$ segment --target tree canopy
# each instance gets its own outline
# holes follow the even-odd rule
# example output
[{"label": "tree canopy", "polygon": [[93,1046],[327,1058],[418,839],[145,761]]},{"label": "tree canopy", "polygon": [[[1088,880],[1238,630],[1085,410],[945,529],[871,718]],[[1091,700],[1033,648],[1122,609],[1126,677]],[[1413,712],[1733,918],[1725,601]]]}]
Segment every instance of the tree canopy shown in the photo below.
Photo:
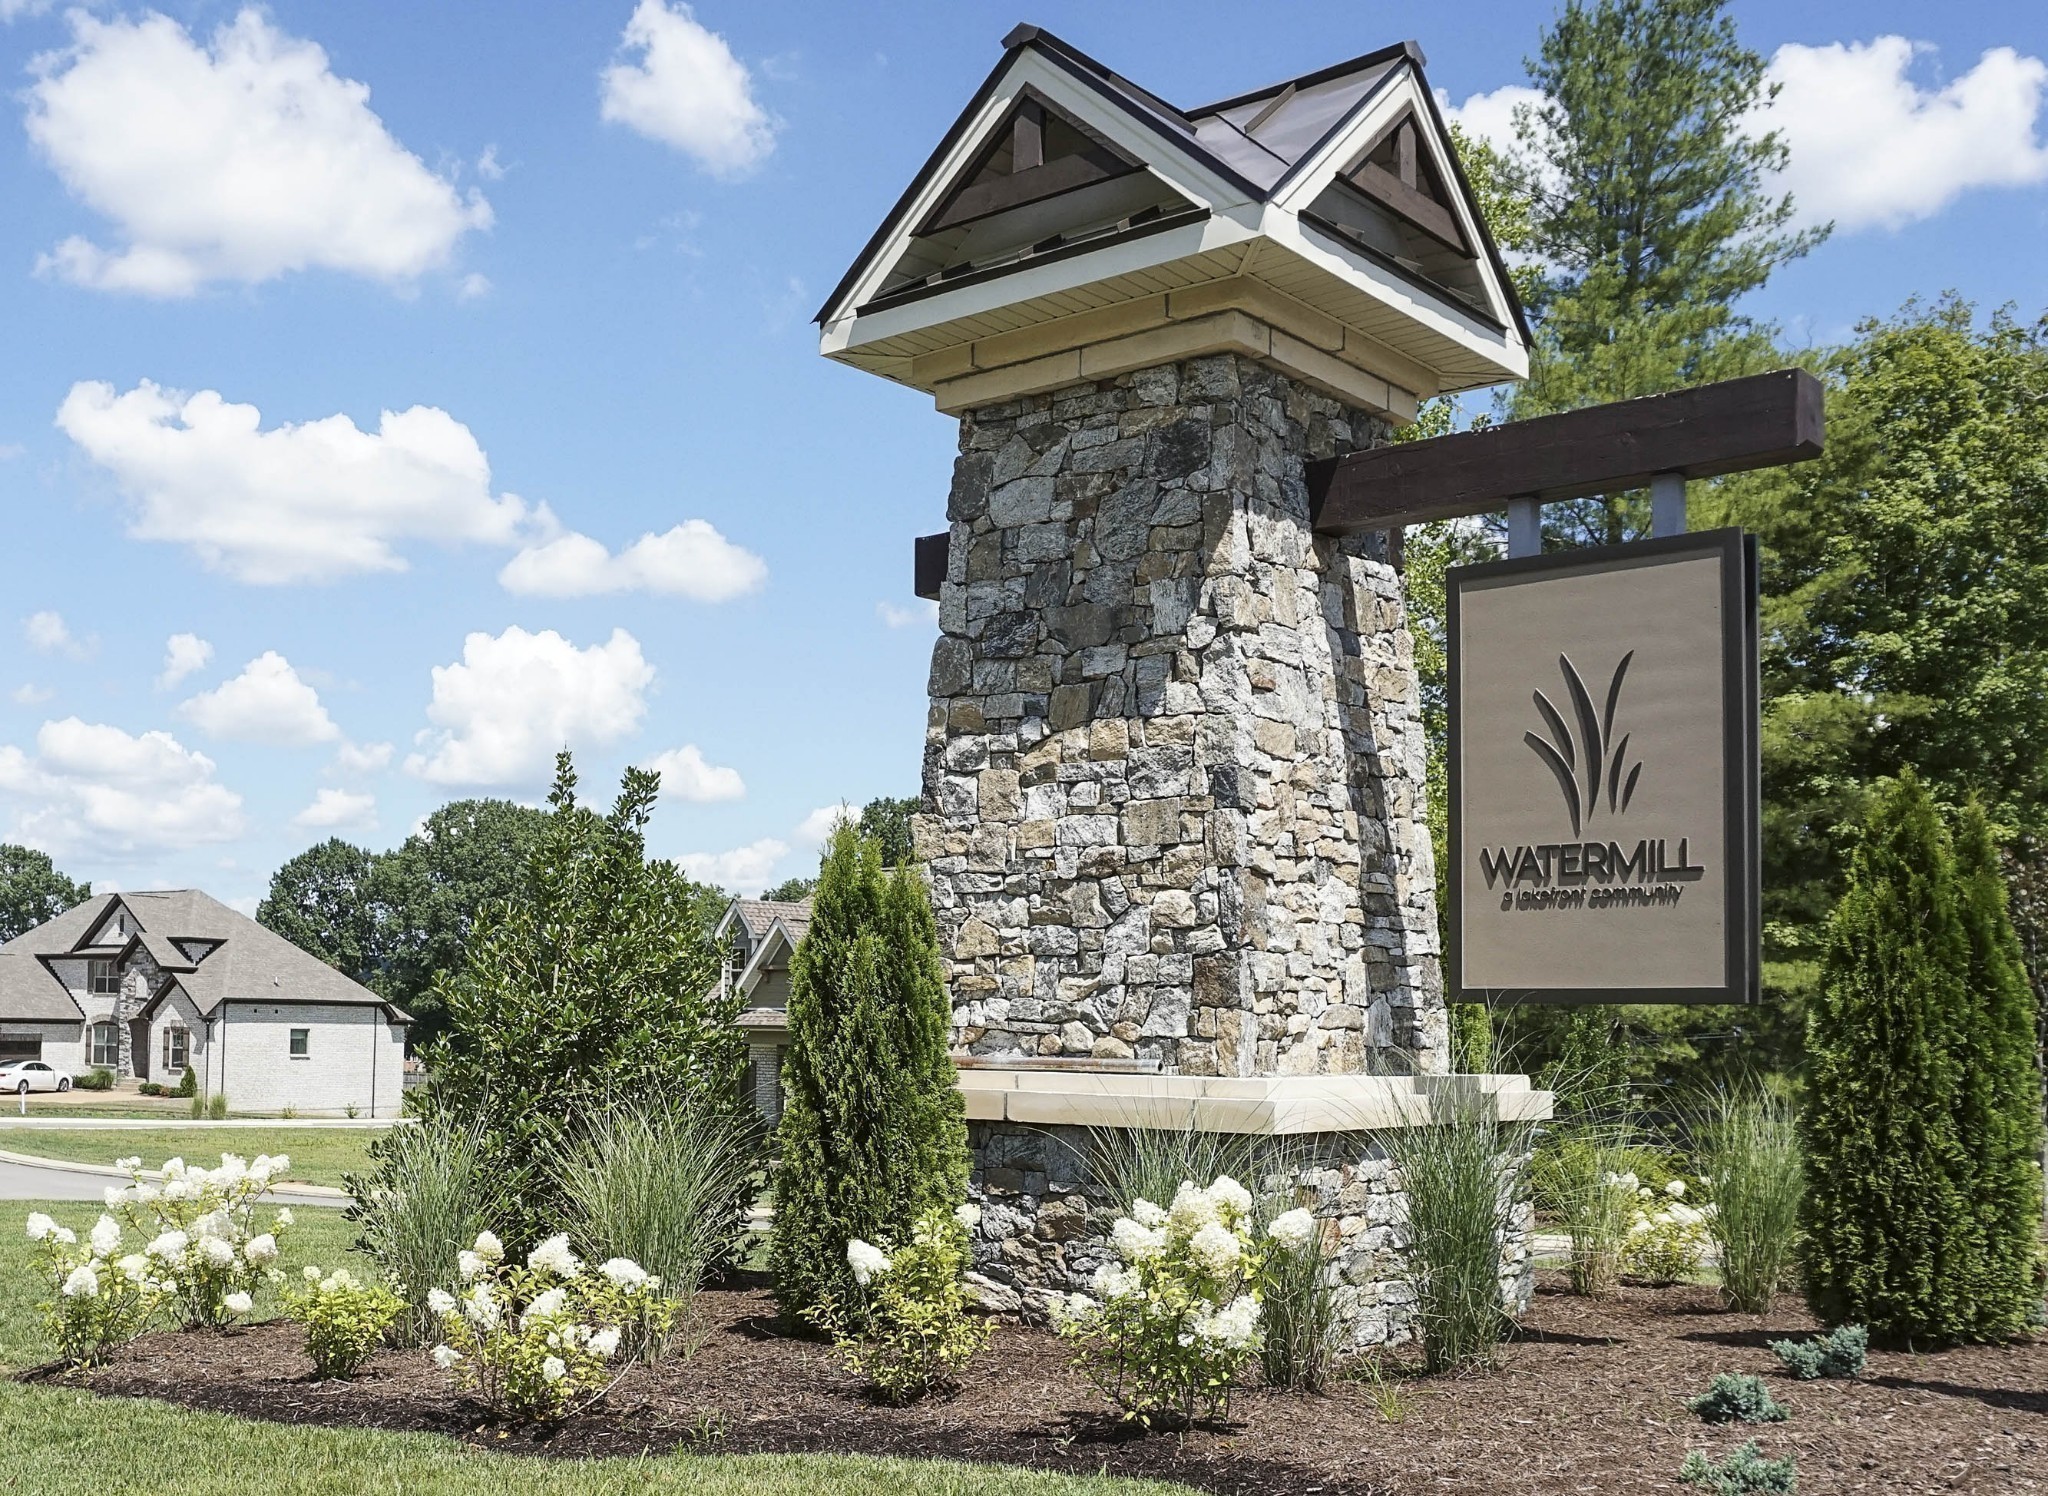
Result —
[{"label": "tree canopy", "polygon": [[92,892],[88,884],[74,881],[56,868],[48,853],[16,844],[0,844],[0,942],[11,940],[89,898]]}]

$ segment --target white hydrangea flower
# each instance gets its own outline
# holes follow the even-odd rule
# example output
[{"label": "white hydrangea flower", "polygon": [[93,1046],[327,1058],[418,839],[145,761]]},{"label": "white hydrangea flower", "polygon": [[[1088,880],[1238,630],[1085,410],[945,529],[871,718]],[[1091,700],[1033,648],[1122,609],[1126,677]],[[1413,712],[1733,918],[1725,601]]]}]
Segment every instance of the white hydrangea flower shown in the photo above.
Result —
[{"label": "white hydrangea flower", "polygon": [[130,1200],[130,1189],[118,1186],[106,1186],[102,1193],[103,1204],[109,1209],[118,1209]]},{"label": "white hydrangea flower", "polygon": [[1063,1297],[1055,1297],[1048,1303],[1048,1313],[1056,1327],[1063,1327],[1084,1320],[1098,1309],[1097,1304],[1086,1296],[1078,1293],[1073,1293]]},{"label": "white hydrangea flower", "polygon": [[982,1212],[980,1207],[971,1203],[965,1203],[955,1208],[953,1214],[956,1221],[963,1229],[972,1232],[978,1225],[982,1217]]},{"label": "white hydrangea flower", "polygon": [[1673,1200],[1682,1200],[1686,1193],[1686,1186],[1683,1180],[1678,1178],[1672,1178],[1665,1187],[1665,1194]]},{"label": "white hydrangea flower", "polygon": [[139,1253],[132,1253],[122,1257],[114,1265],[131,1283],[142,1285],[149,1277],[149,1265],[147,1257]]},{"label": "white hydrangea flower", "polygon": [[1199,1229],[1188,1239],[1188,1253],[1197,1265],[1212,1276],[1222,1276],[1234,1270],[1242,1260],[1242,1246],[1236,1234],[1220,1223],[1212,1221]]},{"label": "white hydrangea flower", "polygon": [[458,1258],[458,1266],[461,1279],[466,1282],[473,1280],[485,1272],[489,1264],[476,1252],[465,1249],[460,1252]]},{"label": "white hydrangea flower", "polygon": [[890,1258],[877,1247],[863,1240],[856,1238],[848,1242],[846,1250],[847,1260],[859,1285],[864,1286],[875,1276],[887,1272],[890,1267]]},{"label": "white hydrangea flower", "polygon": [[542,1364],[542,1377],[549,1383],[559,1382],[568,1374],[565,1362],[559,1357],[549,1355]]},{"label": "white hydrangea flower", "polygon": [[262,1267],[274,1262],[279,1257],[279,1247],[273,1234],[263,1233],[251,1239],[244,1247],[243,1254],[247,1261],[255,1266]]},{"label": "white hydrangea flower", "polygon": [[1250,1192],[1230,1175],[1220,1175],[1211,1185],[1208,1192],[1221,1208],[1233,1218],[1244,1216],[1252,1210],[1253,1201]]},{"label": "white hydrangea flower", "polygon": [[247,1315],[253,1308],[253,1298],[246,1290],[227,1294],[222,1301],[225,1308],[235,1315]]},{"label": "white hydrangea flower", "polygon": [[1258,1344],[1260,1312],[1258,1302],[1248,1294],[1241,1295],[1222,1308],[1203,1315],[1195,1322],[1194,1333],[1199,1338],[1233,1351],[1250,1350]]},{"label": "white hydrangea flower", "polygon": [[329,1292],[354,1289],[359,1285],[345,1267],[338,1267],[322,1284],[322,1289]]},{"label": "white hydrangea flower", "polygon": [[98,1296],[100,1286],[98,1277],[91,1264],[81,1264],[73,1269],[66,1278],[61,1288],[62,1296],[74,1298],[93,1298]]},{"label": "white hydrangea flower", "polygon": [[603,1276],[615,1285],[624,1288],[636,1288],[646,1284],[649,1276],[635,1261],[624,1257],[614,1257],[603,1263],[599,1270]]},{"label": "white hydrangea flower", "polygon": [[1172,1225],[1184,1235],[1192,1236],[1204,1226],[1218,1221],[1220,1217],[1219,1204],[1206,1189],[1189,1181],[1181,1184],[1169,1208],[1169,1217]]},{"label": "white hydrangea flower", "polygon": [[293,1213],[288,1207],[279,1209],[275,1218],[276,1224],[281,1227],[290,1227],[293,1223]]},{"label": "white hydrangea flower", "polygon": [[1165,1243],[1164,1232],[1158,1229],[1149,1229],[1130,1217],[1119,1217],[1111,1228],[1110,1238],[1112,1247],[1125,1263],[1136,1263],[1146,1261],[1156,1257],[1163,1251]]},{"label": "white hydrangea flower", "polygon": [[566,1303],[566,1288],[556,1286],[545,1291],[530,1301],[524,1316],[524,1322],[530,1324],[537,1320],[550,1318],[561,1313]]},{"label": "white hydrangea flower", "polygon": [[607,1327],[589,1335],[587,1342],[589,1349],[601,1358],[609,1360],[617,1351],[620,1339],[620,1331],[615,1327]]},{"label": "white hydrangea flower", "polygon": [[429,1291],[427,1301],[429,1309],[437,1315],[445,1315],[454,1311],[456,1307],[456,1301],[453,1295],[444,1289],[437,1287]]},{"label": "white hydrangea flower", "polygon": [[149,1243],[145,1250],[149,1255],[167,1263],[179,1258],[186,1250],[189,1244],[189,1238],[185,1232],[173,1229],[160,1234]]},{"label": "white hydrangea flower", "polygon": [[57,1229],[57,1224],[53,1218],[42,1212],[31,1212],[27,1218],[27,1236],[32,1240],[41,1241],[53,1236]]},{"label": "white hydrangea flower", "polygon": [[1106,1302],[1126,1297],[1139,1291],[1142,1285],[1139,1274],[1132,1269],[1112,1264],[1105,1264],[1098,1268],[1091,1281],[1091,1285],[1097,1298]]},{"label": "white hydrangea flower", "polygon": [[1129,1213],[1130,1217],[1146,1228],[1157,1228],[1167,1224],[1168,1212],[1158,1204],[1148,1199],[1140,1198],[1134,1202]]},{"label": "white hydrangea flower", "polygon": [[233,1264],[237,1257],[232,1243],[218,1236],[205,1236],[200,1239],[199,1249],[208,1264],[216,1268],[224,1268]]},{"label": "white hydrangea flower", "polygon": [[234,1235],[234,1222],[224,1210],[215,1209],[200,1216],[192,1224],[193,1233],[201,1237],[217,1237],[226,1238]]},{"label": "white hydrangea flower", "polygon": [[124,1172],[132,1173],[140,1170],[142,1163],[140,1156],[129,1156],[115,1160],[114,1167]]},{"label": "white hydrangea flower", "polygon": [[437,1367],[444,1371],[450,1370],[464,1359],[461,1354],[446,1344],[439,1344],[433,1348],[430,1354],[432,1360]]},{"label": "white hydrangea flower", "polygon": [[571,1250],[567,1233],[559,1233],[548,1238],[530,1252],[527,1258],[527,1267],[532,1270],[547,1272],[565,1279],[575,1279],[581,1270],[581,1262]]},{"label": "white hydrangea flower", "polygon": [[121,1224],[111,1216],[102,1215],[91,1230],[89,1241],[95,1254],[104,1257],[110,1257],[120,1242],[122,1234]]},{"label": "white hydrangea flower", "polygon": [[76,1234],[70,1227],[58,1226],[52,1234],[52,1240],[62,1246],[74,1245],[77,1240]]},{"label": "white hydrangea flower", "polygon": [[310,1284],[321,1282],[321,1271],[317,1266],[308,1265],[301,1269],[301,1276],[304,1281]]},{"label": "white hydrangea flower", "polygon": [[1314,1215],[1309,1209],[1297,1207],[1275,1218],[1268,1228],[1268,1235],[1285,1249],[1292,1251],[1305,1249],[1318,1233]]},{"label": "white hydrangea flower", "polygon": [[495,1264],[503,1260],[504,1250],[499,1238],[493,1233],[487,1230],[478,1235],[471,1249],[474,1254],[488,1263]]},{"label": "white hydrangea flower", "polygon": [[487,1331],[495,1330],[502,1321],[502,1306],[486,1284],[480,1284],[464,1299],[464,1314],[480,1328]]}]

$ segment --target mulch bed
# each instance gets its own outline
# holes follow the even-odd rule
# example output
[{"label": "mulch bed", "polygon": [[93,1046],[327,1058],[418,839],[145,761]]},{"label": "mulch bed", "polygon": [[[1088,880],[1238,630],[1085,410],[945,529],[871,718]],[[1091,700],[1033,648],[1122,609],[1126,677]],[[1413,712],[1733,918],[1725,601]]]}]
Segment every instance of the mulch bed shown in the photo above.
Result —
[{"label": "mulch bed", "polygon": [[[544,1432],[492,1428],[419,1353],[384,1353],[353,1383],[314,1382],[295,1327],[279,1323],[225,1334],[159,1334],[139,1340],[88,1379],[93,1390],[280,1422],[436,1431],[500,1450],[567,1458],[698,1447],[726,1452],[842,1452],[998,1462],[1066,1472],[1163,1477],[1229,1496],[1417,1496],[1421,1493],[1631,1493],[1676,1487],[1675,1470],[1690,1447],[1722,1453],[1755,1436],[1769,1455],[1796,1454],[1803,1492],[2048,1494],[2048,1342],[1923,1354],[1874,1351],[1863,1381],[1796,1383],[1781,1372],[1764,1341],[1814,1328],[1795,1306],[1762,1320],[1723,1312],[1707,1289],[1627,1287],[1614,1302],[1578,1300],[1545,1283],[1519,1337],[1493,1371],[1437,1379],[1414,1376],[1390,1357],[1382,1385],[1399,1391],[1399,1417],[1388,1419],[1368,1382],[1350,1379],[1320,1398],[1246,1389],[1234,1402],[1228,1426],[1140,1436],[1110,1423],[1061,1342],[1041,1330],[1002,1326],[955,1396],[898,1410],[870,1405],[824,1346],[778,1334],[769,1297],[759,1287],[723,1288],[702,1297],[716,1331],[690,1363],[627,1374],[603,1410]],[[1705,1426],[1682,1405],[1723,1370],[1762,1373],[1792,1421],[1753,1428]]]}]

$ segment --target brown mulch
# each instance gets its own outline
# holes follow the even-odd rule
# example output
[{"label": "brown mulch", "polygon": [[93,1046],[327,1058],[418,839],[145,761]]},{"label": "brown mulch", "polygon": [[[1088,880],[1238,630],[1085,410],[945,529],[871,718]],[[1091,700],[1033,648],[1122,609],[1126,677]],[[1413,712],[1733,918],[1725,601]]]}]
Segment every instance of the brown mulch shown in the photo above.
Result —
[{"label": "brown mulch", "polygon": [[[1722,1454],[1754,1436],[1769,1456],[1797,1455],[1802,1493],[2048,1493],[2048,1342],[1921,1353],[1875,1351],[1860,1382],[1792,1382],[1763,1343],[1813,1326],[1795,1306],[1762,1320],[1723,1312],[1707,1289],[1627,1287],[1613,1302],[1577,1300],[1547,1283],[1497,1369],[1451,1377],[1415,1377],[1396,1356],[1382,1368],[1401,1405],[1390,1421],[1367,1381],[1350,1378],[1319,1398],[1247,1388],[1234,1400],[1229,1424],[1184,1434],[1139,1435],[1111,1424],[1061,1342],[1041,1330],[1001,1326],[956,1395],[897,1410],[870,1405],[823,1345],[778,1334],[769,1297],[757,1287],[711,1291],[700,1300],[717,1329],[691,1362],[627,1374],[602,1410],[544,1432],[490,1428],[420,1353],[382,1353],[355,1382],[315,1383],[294,1327],[281,1323],[225,1334],[159,1334],[138,1341],[89,1378],[94,1390],[281,1422],[430,1430],[503,1451],[576,1457],[702,1447],[725,1452],[845,1452],[1009,1463],[1059,1471],[1168,1478],[1229,1496],[1419,1496],[1420,1492],[1626,1494],[1676,1487],[1675,1470],[1690,1447]],[[1682,1405],[1723,1370],[1760,1373],[1793,1415],[1784,1425],[1707,1427]]]}]

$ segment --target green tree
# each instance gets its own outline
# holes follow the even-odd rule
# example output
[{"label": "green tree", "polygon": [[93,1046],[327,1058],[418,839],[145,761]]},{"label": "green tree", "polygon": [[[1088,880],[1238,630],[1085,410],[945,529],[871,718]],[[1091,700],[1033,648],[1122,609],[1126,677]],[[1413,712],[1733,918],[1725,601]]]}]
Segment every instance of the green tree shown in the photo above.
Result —
[{"label": "green tree", "polygon": [[950,1208],[961,1199],[967,1177],[964,1114],[948,1050],[950,1017],[937,934],[922,875],[912,864],[886,872],[877,841],[842,823],[825,850],[809,930],[792,958],[789,1006],[790,1044],[784,1067],[786,1105],[778,1136],[772,1261],[779,1303],[789,1317],[830,1302],[842,1316],[858,1315],[860,1302],[844,1252],[850,1238],[904,1240],[917,1217],[930,1207]]},{"label": "green tree", "polygon": [[356,981],[375,986],[382,975],[383,935],[369,891],[378,855],[337,838],[331,838],[288,860],[273,873],[267,894],[257,907],[257,921]]},{"label": "green tree", "polygon": [[1851,863],[1848,887],[1833,915],[1820,987],[1810,1006],[1803,1129],[1808,1157],[1805,1276],[1809,1304],[1829,1324],[1862,1323],[1884,1338],[1945,1341],[1967,1338],[1976,1330],[1977,1289],[1984,1270],[1984,1232],[1972,1195],[1975,1166],[1956,1114],[1970,1024],[1972,940],[1962,914],[1953,850],[1934,800],[1911,771],[1874,789]]},{"label": "green tree", "polygon": [[45,852],[14,844],[0,844],[0,944],[44,923],[92,896],[89,884],[75,882],[58,870]]},{"label": "green tree", "polygon": [[435,992],[448,1018],[447,1030],[429,1057],[428,1112],[483,1124],[518,1211],[509,1228],[523,1242],[557,1228],[560,1201],[550,1157],[587,1116],[619,1103],[657,1096],[688,1107],[738,1109],[747,1046],[736,1025],[737,998],[719,992],[720,957],[703,916],[703,892],[671,863],[645,858],[644,830],[659,790],[659,775],[629,768],[609,816],[578,804],[573,766],[564,752],[524,881],[514,898],[487,901],[477,915],[460,966],[435,978]]},{"label": "green tree", "polygon": [[764,901],[785,902],[800,902],[811,897],[815,890],[817,882],[816,878],[793,877],[764,890],[759,897]]},{"label": "green tree", "polygon": [[906,865],[915,858],[911,826],[912,818],[920,812],[921,802],[917,797],[894,798],[878,797],[869,801],[862,809],[857,823],[860,834],[875,841],[885,869]]}]

